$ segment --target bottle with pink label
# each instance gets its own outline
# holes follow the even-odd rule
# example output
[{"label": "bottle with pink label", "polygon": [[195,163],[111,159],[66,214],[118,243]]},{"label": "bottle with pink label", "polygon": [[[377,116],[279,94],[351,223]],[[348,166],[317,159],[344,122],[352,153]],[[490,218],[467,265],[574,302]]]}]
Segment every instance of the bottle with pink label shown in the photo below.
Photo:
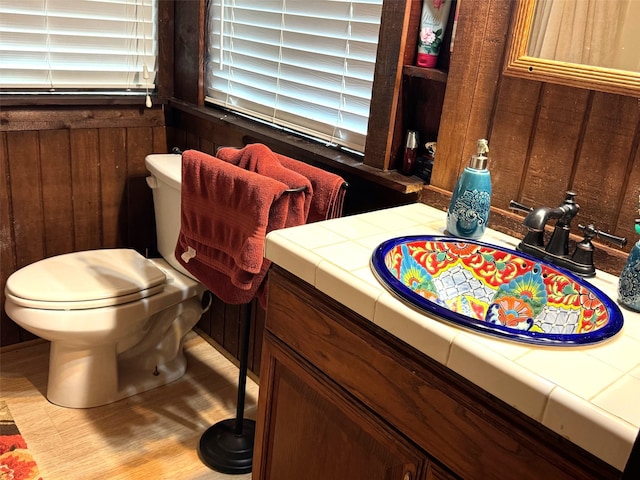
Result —
[{"label": "bottle with pink label", "polygon": [[423,4],[420,27],[417,55],[417,66],[434,68],[437,62],[437,58],[441,47],[448,21],[449,13],[453,0],[424,0]]}]

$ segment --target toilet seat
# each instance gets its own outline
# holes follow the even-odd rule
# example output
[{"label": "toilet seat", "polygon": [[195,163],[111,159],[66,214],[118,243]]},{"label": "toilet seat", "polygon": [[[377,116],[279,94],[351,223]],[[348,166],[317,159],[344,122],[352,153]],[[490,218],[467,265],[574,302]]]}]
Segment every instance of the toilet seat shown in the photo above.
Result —
[{"label": "toilet seat", "polygon": [[77,310],[119,305],[148,297],[163,291],[167,276],[150,261],[132,249],[103,249],[70,253],[44,259],[22,268],[11,275],[6,282],[5,293],[8,299],[20,306],[48,310]]}]

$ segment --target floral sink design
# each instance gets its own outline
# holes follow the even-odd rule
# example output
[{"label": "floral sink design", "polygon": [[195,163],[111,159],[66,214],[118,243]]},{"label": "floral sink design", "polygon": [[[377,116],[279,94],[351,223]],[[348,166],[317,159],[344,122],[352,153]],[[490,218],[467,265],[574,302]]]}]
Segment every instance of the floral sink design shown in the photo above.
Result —
[{"label": "floral sink design", "polygon": [[374,274],[392,293],[411,305],[455,324],[498,337],[532,344],[554,346],[572,346],[596,343],[611,337],[622,329],[623,317],[619,307],[601,291],[571,273],[517,251],[472,240],[440,236],[423,236],[401,237],[389,240],[378,246],[372,256],[371,263]]}]

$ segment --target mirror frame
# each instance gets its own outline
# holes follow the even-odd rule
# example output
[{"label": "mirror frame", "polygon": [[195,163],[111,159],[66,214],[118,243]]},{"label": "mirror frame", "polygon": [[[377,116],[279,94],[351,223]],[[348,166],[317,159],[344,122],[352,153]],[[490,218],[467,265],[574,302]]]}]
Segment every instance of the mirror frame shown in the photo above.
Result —
[{"label": "mirror frame", "polygon": [[555,83],[568,86],[612,93],[640,98],[640,72],[634,72],[531,57],[527,55],[528,46],[534,18],[536,0],[517,0],[513,13],[510,45],[508,49],[504,71],[505,75],[528,79],[542,82]]}]

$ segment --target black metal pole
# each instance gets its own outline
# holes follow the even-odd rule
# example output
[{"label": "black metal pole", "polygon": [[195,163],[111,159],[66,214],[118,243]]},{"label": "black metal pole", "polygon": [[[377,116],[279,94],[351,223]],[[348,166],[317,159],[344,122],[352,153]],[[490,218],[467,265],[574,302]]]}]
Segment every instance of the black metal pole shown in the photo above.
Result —
[{"label": "black metal pole", "polygon": [[199,457],[206,466],[220,472],[230,474],[242,474],[251,472],[252,468],[253,449],[255,433],[255,420],[244,419],[244,412],[248,358],[248,351],[250,336],[250,328],[252,312],[250,303],[246,305],[241,327],[240,360],[236,416],[234,419],[227,419],[219,422],[208,428],[201,437],[198,448]]},{"label": "black metal pole", "polygon": [[246,381],[248,366],[248,355],[250,335],[250,328],[252,312],[251,304],[250,303],[245,306],[245,313],[243,317],[240,348],[240,361],[237,400],[236,425],[235,433],[240,436],[243,432],[244,426],[244,412],[246,385]]}]

